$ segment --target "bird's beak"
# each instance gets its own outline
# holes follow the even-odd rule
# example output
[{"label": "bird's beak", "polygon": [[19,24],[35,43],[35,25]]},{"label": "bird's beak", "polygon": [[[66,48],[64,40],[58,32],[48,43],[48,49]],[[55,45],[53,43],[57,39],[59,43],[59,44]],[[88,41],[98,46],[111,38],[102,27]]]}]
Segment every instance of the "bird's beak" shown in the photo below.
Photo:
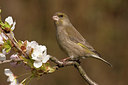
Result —
[{"label": "bird's beak", "polygon": [[56,16],[51,17],[54,19],[52,20],[58,21],[59,19],[59,17],[55,15]]}]

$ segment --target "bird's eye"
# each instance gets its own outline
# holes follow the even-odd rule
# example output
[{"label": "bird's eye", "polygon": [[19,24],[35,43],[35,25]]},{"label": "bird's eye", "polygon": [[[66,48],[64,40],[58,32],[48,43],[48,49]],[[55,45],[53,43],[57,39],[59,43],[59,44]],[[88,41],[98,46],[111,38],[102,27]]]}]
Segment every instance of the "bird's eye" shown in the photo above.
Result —
[{"label": "bird's eye", "polygon": [[59,15],[60,18],[64,17],[62,16],[64,15]]}]

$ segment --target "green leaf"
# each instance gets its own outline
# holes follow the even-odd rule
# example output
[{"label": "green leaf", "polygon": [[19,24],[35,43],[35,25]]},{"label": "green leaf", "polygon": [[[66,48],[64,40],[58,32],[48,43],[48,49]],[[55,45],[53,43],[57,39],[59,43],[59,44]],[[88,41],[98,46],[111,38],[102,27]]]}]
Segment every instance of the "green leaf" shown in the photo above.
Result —
[{"label": "green leaf", "polygon": [[5,50],[6,48],[10,48],[10,44],[9,46],[6,42],[4,45]]},{"label": "green leaf", "polygon": [[45,69],[44,63],[40,68],[40,70],[44,71]]},{"label": "green leaf", "polygon": [[1,21],[0,20],[0,24],[2,28],[4,27],[4,23]]},{"label": "green leaf", "polygon": [[18,42],[18,44],[21,48],[22,44],[22,41],[20,40]]},{"label": "green leaf", "polygon": [[45,72],[47,73],[51,73],[55,71],[56,69],[50,66],[51,65],[47,62],[48,63],[43,64],[40,69]]},{"label": "green leaf", "polygon": [[6,41],[9,46],[12,47],[12,44],[10,40],[8,40]]},{"label": "green leaf", "polygon": [[48,69],[48,73],[52,73],[55,72],[56,69],[52,67],[49,66]]},{"label": "green leaf", "polygon": [[11,27],[6,21],[5,24],[2,26],[5,28],[11,28]]},{"label": "green leaf", "polygon": [[4,45],[4,48],[8,48],[12,47],[12,44],[10,40],[8,40],[4,43],[3,47]]},{"label": "green leaf", "polygon": [[26,62],[29,60],[22,56],[18,56],[21,57],[19,58]]},{"label": "green leaf", "polygon": [[34,68],[33,63],[33,61],[32,60],[28,60],[28,63],[27,64],[32,68]]},{"label": "green leaf", "polygon": [[11,27],[6,21],[4,24],[1,20],[0,24],[3,30],[4,29],[6,31],[10,32],[11,31]]},{"label": "green leaf", "polygon": [[28,59],[22,56],[20,56],[20,59],[22,59],[24,63],[31,67],[32,68],[34,68],[33,64],[33,60],[32,59]]},{"label": "green leaf", "polygon": [[10,48],[5,49],[6,53],[7,53],[11,50],[11,46]]},{"label": "green leaf", "polygon": [[11,43],[8,39],[4,44],[3,46],[3,50],[4,48],[7,53],[11,50]]}]

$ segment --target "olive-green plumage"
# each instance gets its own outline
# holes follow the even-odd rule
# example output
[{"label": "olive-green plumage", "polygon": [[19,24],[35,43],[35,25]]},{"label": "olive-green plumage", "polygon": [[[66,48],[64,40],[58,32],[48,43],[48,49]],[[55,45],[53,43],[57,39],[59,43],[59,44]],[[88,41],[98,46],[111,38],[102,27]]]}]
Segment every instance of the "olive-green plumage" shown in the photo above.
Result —
[{"label": "olive-green plumage", "polygon": [[53,17],[53,19],[55,23],[57,35],[55,36],[57,36],[57,40],[59,45],[67,54],[72,60],[77,60],[81,58],[91,57],[101,60],[110,65],[111,65],[111,64],[102,58],[100,56],[96,51],[83,37],[75,28],[71,23],[67,15],[63,13],[59,12],[57,12]]}]

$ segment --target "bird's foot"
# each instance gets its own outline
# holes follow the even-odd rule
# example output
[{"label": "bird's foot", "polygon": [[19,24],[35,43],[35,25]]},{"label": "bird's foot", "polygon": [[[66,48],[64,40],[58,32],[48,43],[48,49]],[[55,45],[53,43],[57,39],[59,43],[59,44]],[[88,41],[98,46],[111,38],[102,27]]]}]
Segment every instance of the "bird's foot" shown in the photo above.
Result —
[{"label": "bird's foot", "polygon": [[60,61],[64,63],[65,62],[71,60],[71,59],[72,58],[68,57],[66,58],[65,58],[61,60]]},{"label": "bird's foot", "polygon": [[68,61],[74,61],[80,64],[81,63],[79,59],[74,59],[74,60],[70,58],[72,57],[66,57],[68,58],[65,58],[59,61],[63,62],[63,64],[67,62]]}]

